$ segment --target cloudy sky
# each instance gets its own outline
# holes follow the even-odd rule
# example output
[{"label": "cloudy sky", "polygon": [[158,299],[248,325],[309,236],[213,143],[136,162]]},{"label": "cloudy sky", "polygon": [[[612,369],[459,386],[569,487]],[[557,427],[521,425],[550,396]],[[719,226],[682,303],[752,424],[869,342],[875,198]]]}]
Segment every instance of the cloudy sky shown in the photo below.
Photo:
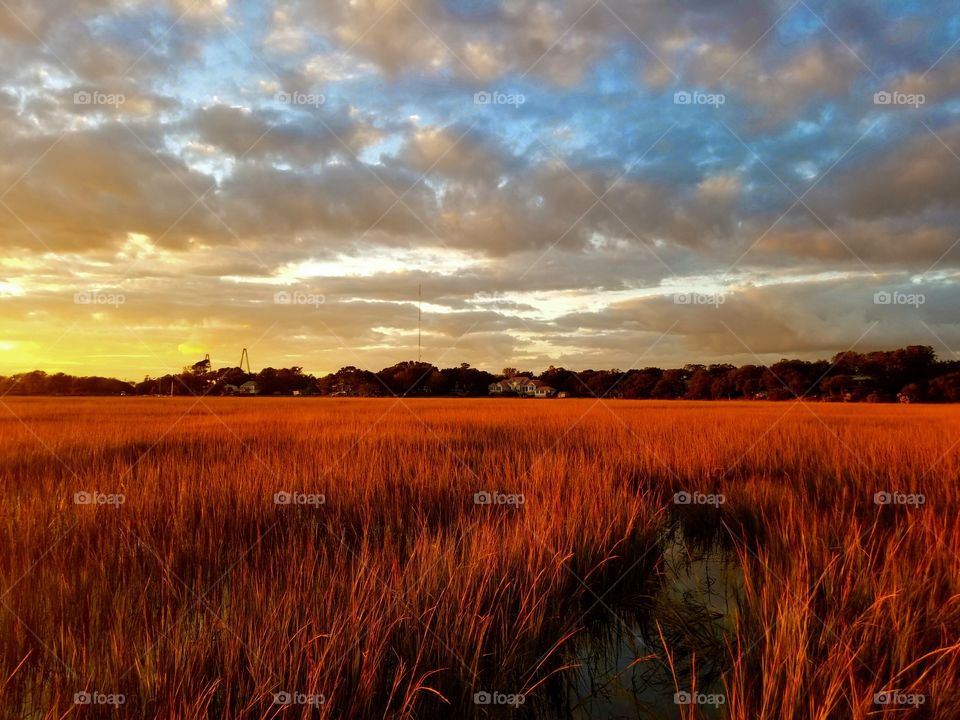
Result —
[{"label": "cloudy sky", "polygon": [[375,369],[417,355],[417,292],[423,286],[423,358],[440,365],[614,367],[826,357],[843,350],[930,344],[945,358],[960,347],[958,272],[960,255],[960,10],[955,2],[780,0],[327,0],[259,2],[230,0],[1,0],[0,28],[0,374],[39,368],[135,378],[177,369],[209,353],[217,366],[235,364],[247,346],[255,367],[300,365],[318,374],[349,363]]}]

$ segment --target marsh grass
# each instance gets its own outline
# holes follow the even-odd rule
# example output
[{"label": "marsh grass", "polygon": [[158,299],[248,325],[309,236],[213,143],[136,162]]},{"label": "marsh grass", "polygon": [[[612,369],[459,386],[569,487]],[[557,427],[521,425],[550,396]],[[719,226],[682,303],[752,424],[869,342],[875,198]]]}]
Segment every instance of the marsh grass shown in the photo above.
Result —
[{"label": "marsh grass", "polygon": [[[664,534],[676,528],[691,542],[718,543],[739,560],[743,594],[731,627],[720,636],[683,618],[681,607],[661,607],[662,646],[633,663],[684,663],[691,647],[722,659],[726,717],[738,718],[960,717],[960,546],[957,442],[960,416],[952,407],[913,407],[564,401],[228,399],[6,399],[0,409],[0,472],[5,500],[0,517],[0,692],[10,717],[345,718],[528,717],[557,702],[558,679],[575,671],[575,643],[617,613],[642,608],[663,572]],[[723,494],[727,502],[717,507],[673,506],[673,493],[693,490]],[[473,693],[483,690],[527,695],[519,709],[473,704]],[[925,494],[923,507],[877,506],[872,497],[881,490]],[[123,693],[123,708],[74,704],[75,692]],[[876,705],[874,695],[883,691],[924,694],[923,706]],[[74,492],[124,494],[121,505],[76,505]],[[276,505],[276,492],[323,494],[322,505]],[[475,505],[474,493],[523,494],[523,505]],[[322,704],[277,705],[278,692],[323,696]],[[675,690],[698,681],[680,673]]]}]

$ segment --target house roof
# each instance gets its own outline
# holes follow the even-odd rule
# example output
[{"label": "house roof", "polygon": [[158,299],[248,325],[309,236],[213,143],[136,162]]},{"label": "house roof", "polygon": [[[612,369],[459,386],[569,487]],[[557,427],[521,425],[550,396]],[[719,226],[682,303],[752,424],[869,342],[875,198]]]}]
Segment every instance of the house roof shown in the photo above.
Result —
[{"label": "house roof", "polygon": [[542,390],[548,392],[557,392],[554,388],[548,385],[543,381],[525,376],[515,376],[508,379],[499,380],[490,384],[490,387],[498,387],[508,389],[512,389],[516,386],[527,390],[531,387],[535,388],[534,392]]}]

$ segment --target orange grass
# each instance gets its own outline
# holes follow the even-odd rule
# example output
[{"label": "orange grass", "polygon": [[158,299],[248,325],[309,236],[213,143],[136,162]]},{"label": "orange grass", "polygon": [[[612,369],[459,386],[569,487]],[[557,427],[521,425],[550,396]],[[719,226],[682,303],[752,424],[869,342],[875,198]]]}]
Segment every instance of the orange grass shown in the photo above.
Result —
[{"label": "orange grass", "polygon": [[[688,533],[713,535],[739,555],[744,577],[742,604],[726,638],[725,716],[734,718],[960,717],[960,459],[960,413],[952,407],[497,400],[167,399],[4,399],[0,405],[0,476],[4,493],[0,536],[0,687],[4,717],[262,717],[393,718],[548,716],[542,703],[572,658],[569,650],[587,623],[643,596],[645,578],[657,578],[664,532],[678,522]],[[673,494],[679,490],[724,493],[727,502],[718,509],[673,506]],[[473,693],[484,690],[528,695],[519,711],[472,704]],[[882,491],[925,494],[923,507],[877,506],[873,494]],[[73,704],[75,692],[123,693],[123,708]],[[521,507],[474,505],[479,491],[524,494]],[[873,695],[884,691],[924,694],[923,706],[877,705]],[[123,493],[120,506],[76,505],[74,492]],[[276,505],[275,492],[323,493],[323,505]],[[323,695],[319,705],[277,705],[278,692]],[[671,664],[676,647],[660,653]]]}]

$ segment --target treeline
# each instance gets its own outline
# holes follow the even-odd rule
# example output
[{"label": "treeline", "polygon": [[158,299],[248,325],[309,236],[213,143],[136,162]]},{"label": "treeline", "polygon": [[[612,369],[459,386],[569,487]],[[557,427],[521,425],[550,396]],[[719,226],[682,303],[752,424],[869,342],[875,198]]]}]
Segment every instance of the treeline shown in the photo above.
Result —
[{"label": "treeline", "polygon": [[0,395],[221,395],[234,393],[245,383],[254,382],[254,395],[392,396],[487,396],[490,385],[498,380],[521,376],[539,380],[567,397],[599,397],[633,399],[688,399],[692,400],[755,399],[784,400],[796,398],[841,402],[960,402],[960,360],[940,361],[929,346],[911,346],[901,349],[868,353],[846,352],[835,355],[830,361],[783,360],[767,365],[693,364],[671,369],[656,368],[573,371],[552,366],[539,374],[508,367],[497,375],[464,364],[442,369],[425,362],[405,361],[376,372],[349,366],[319,378],[306,373],[299,367],[279,369],[267,368],[253,374],[236,367],[213,370],[207,360],[185,368],[182,372],[132,383],[101,377],[79,377],[38,371],[0,378]]},{"label": "treeline", "polygon": [[52,374],[37,370],[8,377],[0,376],[0,397],[7,395],[119,395],[125,392],[129,392],[132,387],[130,383],[116,379],[96,376],[80,377],[60,373]]}]

